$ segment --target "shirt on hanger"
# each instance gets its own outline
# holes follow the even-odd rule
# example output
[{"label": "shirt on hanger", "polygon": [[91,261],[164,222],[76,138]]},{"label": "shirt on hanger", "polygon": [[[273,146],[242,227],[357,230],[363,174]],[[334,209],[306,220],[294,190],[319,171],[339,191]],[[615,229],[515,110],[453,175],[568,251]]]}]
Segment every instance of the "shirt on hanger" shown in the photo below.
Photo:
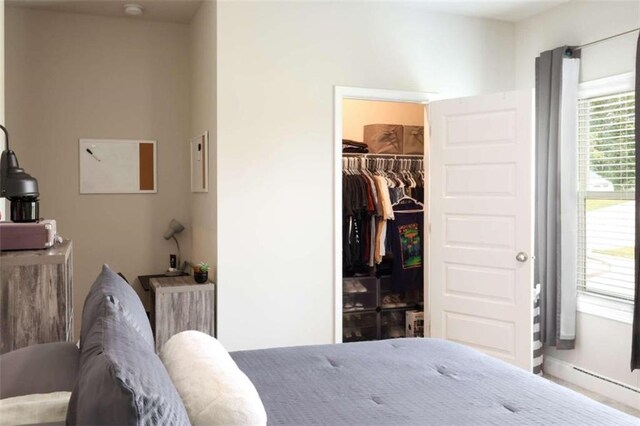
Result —
[{"label": "shirt on hanger", "polygon": [[418,289],[423,286],[424,257],[423,234],[424,212],[396,213],[403,210],[414,210],[421,207],[413,203],[395,205],[395,219],[387,224],[387,235],[393,256],[393,262],[391,286],[393,292],[405,292]]}]

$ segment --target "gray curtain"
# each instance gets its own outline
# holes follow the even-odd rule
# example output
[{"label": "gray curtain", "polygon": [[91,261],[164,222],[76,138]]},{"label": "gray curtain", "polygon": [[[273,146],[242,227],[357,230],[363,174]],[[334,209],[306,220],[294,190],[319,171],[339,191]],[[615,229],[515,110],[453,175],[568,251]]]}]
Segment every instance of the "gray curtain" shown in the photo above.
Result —
[{"label": "gray curtain", "polygon": [[640,142],[640,46],[640,36],[637,43],[636,59],[635,110],[635,138],[636,142],[635,165],[635,175],[636,179],[635,186],[635,276],[635,296],[632,341],[631,370],[640,369],[640,248],[640,150],[637,143]]},{"label": "gray curtain", "polygon": [[534,275],[535,283],[540,285],[540,338],[543,344],[563,349],[573,349],[575,345],[575,330],[577,283],[577,174],[577,95],[579,64],[576,52],[567,46],[544,52],[536,60],[536,166],[535,193],[536,211],[535,234],[535,262]]}]

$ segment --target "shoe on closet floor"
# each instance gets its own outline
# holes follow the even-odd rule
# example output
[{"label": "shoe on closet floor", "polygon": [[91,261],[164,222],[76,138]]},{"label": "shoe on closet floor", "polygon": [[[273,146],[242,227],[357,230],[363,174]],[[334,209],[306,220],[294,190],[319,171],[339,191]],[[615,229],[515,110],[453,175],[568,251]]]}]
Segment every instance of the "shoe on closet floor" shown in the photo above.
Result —
[{"label": "shoe on closet floor", "polygon": [[391,296],[390,294],[391,302],[397,307],[403,307],[407,306],[407,303],[402,301],[402,299],[400,295],[398,294],[392,294]]},{"label": "shoe on closet floor", "polygon": [[362,293],[363,293],[367,292],[367,288],[358,281],[356,281],[354,285],[355,292]]},{"label": "shoe on closet floor", "polygon": [[357,293],[358,291],[354,285],[355,284],[351,281],[346,281],[344,284],[344,292],[347,293]]},{"label": "shoe on closet floor", "polygon": [[394,295],[385,295],[382,300],[382,307],[385,308],[390,308],[397,307],[396,303],[394,302],[392,296]]}]

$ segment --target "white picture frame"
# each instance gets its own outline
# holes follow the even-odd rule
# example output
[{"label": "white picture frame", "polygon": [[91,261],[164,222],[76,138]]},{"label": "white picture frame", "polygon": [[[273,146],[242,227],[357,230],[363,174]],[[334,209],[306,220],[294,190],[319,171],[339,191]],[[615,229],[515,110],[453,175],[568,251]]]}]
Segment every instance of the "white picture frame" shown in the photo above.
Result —
[{"label": "white picture frame", "polygon": [[190,172],[191,192],[198,193],[208,193],[209,169],[209,134],[207,130],[201,134],[190,139]]},{"label": "white picture frame", "polygon": [[157,141],[145,140],[107,139],[100,139],[80,138],[79,143],[79,189],[81,194],[152,194],[158,192],[157,179]]}]

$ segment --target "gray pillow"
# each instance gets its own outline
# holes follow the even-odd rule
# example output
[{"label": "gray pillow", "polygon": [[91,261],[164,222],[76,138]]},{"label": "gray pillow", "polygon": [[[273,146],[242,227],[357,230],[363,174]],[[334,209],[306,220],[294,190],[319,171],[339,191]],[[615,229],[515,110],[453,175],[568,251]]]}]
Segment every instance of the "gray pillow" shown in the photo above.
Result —
[{"label": "gray pillow", "polygon": [[87,335],[99,317],[103,315],[106,296],[114,296],[119,302],[123,308],[125,318],[142,337],[147,344],[152,348],[154,347],[154,340],[148,317],[140,299],[137,294],[129,284],[120,276],[111,270],[107,265],[103,265],[102,270],[92,286],[85,300],[82,315],[82,319],[80,341],[80,349],[82,350]]},{"label": "gray pillow", "polygon": [[79,364],[79,351],[76,345],[70,342],[59,342],[34,345],[19,349],[0,356],[0,399],[33,394],[48,393],[62,391],[72,391],[76,381]]},{"label": "gray pillow", "polygon": [[80,362],[80,369],[77,383],[72,393],[67,414],[67,424],[116,425],[189,425],[189,420],[185,408],[162,363],[151,347],[141,339],[140,333],[134,329],[126,318],[127,314],[125,307],[113,296],[106,296],[103,304],[105,309],[104,314],[99,317],[84,337]]}]

